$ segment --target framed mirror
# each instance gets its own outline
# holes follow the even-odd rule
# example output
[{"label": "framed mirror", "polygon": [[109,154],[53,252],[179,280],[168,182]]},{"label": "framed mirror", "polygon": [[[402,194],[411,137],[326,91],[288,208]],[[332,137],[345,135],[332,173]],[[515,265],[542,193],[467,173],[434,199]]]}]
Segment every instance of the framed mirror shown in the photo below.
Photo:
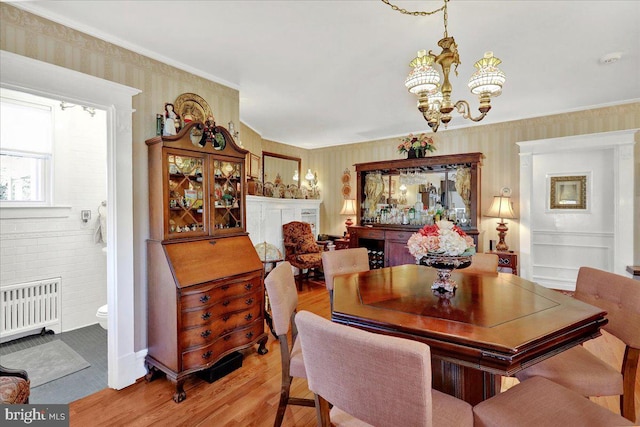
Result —
[{"label": "framed mirror", "polygon": [[266,152],[263,151],[262,156],[263,183],[271,183],[276,184],[280,183],[286,186],[294,185],[292,186],[300,187],[301,168],[301,159],[276,153]]}]

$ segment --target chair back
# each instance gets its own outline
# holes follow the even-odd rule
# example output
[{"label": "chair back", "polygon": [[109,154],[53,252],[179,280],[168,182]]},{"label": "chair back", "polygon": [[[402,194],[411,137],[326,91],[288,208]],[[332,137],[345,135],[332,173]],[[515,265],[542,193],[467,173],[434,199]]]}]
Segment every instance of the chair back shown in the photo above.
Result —
[{"label": "chair back", "polygon": [[336,251],[326,251],[322,253],[322,262],[326,286],[329,291],[333,291],[333,282],[336,275],[367,271],[370,269],[369,265],[368,252],[366,248],[352,248]]},{"label": "chair back", "polygon": [[472,256],[472,264],[463,271],[467,272],[488,273],[497,273],[498,269],[499,262],[499,258],[496,254],[477,253]]},{"label": "chair back", "polygon": [[321,251],[317,244],[310,225],[309,223],[297,221],[293,221],[283,225],[283,236],[285,251],[285,260],[297,254],[316,253]]},{"label": "chair back", "polygon": [[285,261],[280,264],[271,271],[265,280],[265,284],[270,303],[274,330],[278,336],[287,334],[290,328],[291,319],[296,310],[298,302],[298,296],[294,277],[291,264]]},{"label": "chair back", "polygon": [[432,426],[432,411],[430,349],[426,344],[394,337],[372,333],[332,322],[307,311],[300,311],[296,317],[306,370],[309,389],[344,412],[376,427],[419,426]]},{"label": "chair back", "polygon": [[611,333],[631,347],[640,348],[640,282],[620,275],[588,267],[581,267],[577,276],[575,298],[607,311],[608,324],[602,328]]}]

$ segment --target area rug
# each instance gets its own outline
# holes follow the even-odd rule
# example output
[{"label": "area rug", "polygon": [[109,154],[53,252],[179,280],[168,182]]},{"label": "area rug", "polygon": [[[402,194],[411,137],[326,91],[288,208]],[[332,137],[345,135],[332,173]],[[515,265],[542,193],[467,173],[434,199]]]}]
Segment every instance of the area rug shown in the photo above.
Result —
[{"label": "area rug", "polygon": [[71,348],[61,340],[57,340],[1,356],[1,362],[2,366],[13,369],[19,369],[27,371],[31,383],[31,387],[33,388],[89,367],[91,365]]}]

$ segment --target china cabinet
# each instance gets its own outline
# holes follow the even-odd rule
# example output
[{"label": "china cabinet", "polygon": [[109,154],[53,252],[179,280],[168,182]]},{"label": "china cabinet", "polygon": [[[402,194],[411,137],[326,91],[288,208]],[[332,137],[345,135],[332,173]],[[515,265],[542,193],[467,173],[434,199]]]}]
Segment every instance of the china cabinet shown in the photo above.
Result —
[{"label": "china cabinet", "polygon": [[148,265],[148,331],[147,380],[152,380],[161,372],[177,385],[173,400],[180,402],[186,398],[183,385],[189,375],[208,369],[225,356],[237,350],[259,344],[258,352],[264,355],[267,336],[264,330],[264,296],[262,264],[246,232],[245,215],[244,161],[247,151],[237,146],[226,129],[219,126],[207,126],[198,122],[190,122],[176,136],[159,136],[146,141],[149,151],[149,182],[150,238],[147,243]]},{"label": "china cabinet", "polygon": [[440,219],[448,219],[454,222],[473,238],[477,246],[478,242],[480,215],[480,173],[482,153],[467,153],[463,154],[373,162],[356,164],[357,182],[357,224],[348,228],[351,247],[368,247],[371,269],[416,262],[408,250],[405,244],[410,236],[426,224],[431,224]]}]

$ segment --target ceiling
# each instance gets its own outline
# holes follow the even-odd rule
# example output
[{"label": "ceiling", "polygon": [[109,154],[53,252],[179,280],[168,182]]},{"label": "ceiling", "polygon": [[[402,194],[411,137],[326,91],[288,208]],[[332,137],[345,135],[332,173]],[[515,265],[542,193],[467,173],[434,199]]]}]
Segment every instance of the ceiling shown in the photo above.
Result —
[{"label": "ceiling", "polygon": [[[405,90],[404,80],[410,69],[408,64],[420,48],[440,52],[436,42],[443,36],[443,14],[421,17],[402,15],[378,0],[184,1],[39,1],[13,3],[23,9],[239,90],[241,120],[264,138],[300,147],[314,148],[404,135],[429,129],[416,107],[416,97]],[[466,99],[477,116],[478,99],[467,90],[467,80],[474,70],[473,63],[489,49],[503,61],[500,67],[508,77],[501,96],[492,100],[493,109],[481,123],[473,123],[454,113],[449,129],[515,120],[640,100],[640,1],[490,1],[450,0],[448,34],[455,37],[461,61],[458,78],[452,72],[453,100]],[[390,0],[407,10],[433,10],[442,6],[442,1]],[[602,64],[600,58],[615,51],[623,54],[618,62]]]}]

